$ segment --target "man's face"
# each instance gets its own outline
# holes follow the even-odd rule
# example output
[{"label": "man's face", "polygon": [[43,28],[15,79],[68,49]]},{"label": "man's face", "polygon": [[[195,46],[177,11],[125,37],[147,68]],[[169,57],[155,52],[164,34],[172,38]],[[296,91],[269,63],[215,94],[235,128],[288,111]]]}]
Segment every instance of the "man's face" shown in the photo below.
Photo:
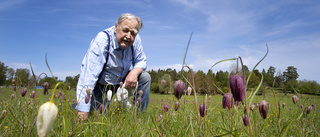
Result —
[{"label": "man's face", "polygon": [[138,29],[139,25],[136,19],[126,19],[120,24],[116,24],[115,28],[114,29],[115,34],[116,32],[116,36],[117,42],[122,49],[124,49],[132,45],[133,45],[135,38],[138,33]]}]

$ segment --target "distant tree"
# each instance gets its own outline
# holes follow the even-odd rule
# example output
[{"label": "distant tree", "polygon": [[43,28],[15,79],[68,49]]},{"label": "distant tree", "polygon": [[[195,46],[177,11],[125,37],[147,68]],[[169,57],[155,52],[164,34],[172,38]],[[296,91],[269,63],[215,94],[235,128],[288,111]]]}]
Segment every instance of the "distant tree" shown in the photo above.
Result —
[{"label": "distant tree", "polygon": [[209,94],[216,94],[216,89],[213,83],[215,82],[215,74],[211,71],[213,70],[209,69],[206,75],[205,84],[206,82],[207,92]]},{"label": "distant tree", "polygon": [[13,68],[8,68],[6,74],[7,79],[6,84],[7,85],[12,85],[12,80],[14,79],[15,71]]},{"label": "distant tree", "polygon": [[296,80],[299,76],[297,70],[298,69],[293,66],[289,66],[286,70],[287,71],[283,72],[283,74],[285,82],[286,82],[290,80],[295,79]]},{"label": "distant tree", "polygon": [[275,68],[272,66],[270,66],[266,74],[265,76],[264,74],[264,81],[269,85],[267,86],[271,86],[272,88],[273,84],[274,80],[275,80],[275,75],[274,77],[275,73]]},{"label": "distant tree", "polygon": [[261,80],[261,76],[260,72],[256,69],[251,72],[252,73],[250,78],[248,82],[248,86],[247,89],[252,88],[254,88],[258,86]]},{"label": "distant tree", "polygon": [[15,78],[18,86],[18,84],[21,86],[27,86],[29,82],[29,79],[30,73],[29,69],[23,68],[18,68],[20,69],[16,69],[15,76]]},{"label": "distant tree", "polygon": [[297,88],[297,84],[298,84],[297,80],[296,80],[299,76],[297,72],[297,69],[295,67],[291,66],[290,66],[285,70],[287,71],[283,72],[283,76],[285,81],[284,85],[285,83],[285,90],[288,90],[293,92],[295,88],[296,89]]},{"label": "distant tree", "polygon": [[1,62],[0,63],[0,85],[4,85],[6,80],[6,76],[7,68],[9,67],[5,66],[5,64]]},{"label": "distant tree", "polygon": [[223,92],[227,93],[229,88],[229,81],[228,72],[226,71],[224,72],[221,70],[217,72],[216,75],[216,82],[215,82],[217,87],[219,87],[222,91],[223,89]]},{"label": "distant tree", "polygon": [[282,70],[278,70],[278,72],[277,72],[273,82],[274,87],[277,88],[283,88],[284,83],[284,79],[282,74],[281,71]]},{"label": "distant tree", "polygon": [[205,81],[206,75],[202,70],[198,70],[196,74],[195,75],[195,81],[196,91],[199,93],[203,94],[207,93],[207,90]]},{"label": "distant tree", "polygon": [[302,80],[303,81],[298,81],[298,88],[300,92],[300,93],[307,94],[313,94],[313,95],[320,91],[320,86],[316,81]]}]

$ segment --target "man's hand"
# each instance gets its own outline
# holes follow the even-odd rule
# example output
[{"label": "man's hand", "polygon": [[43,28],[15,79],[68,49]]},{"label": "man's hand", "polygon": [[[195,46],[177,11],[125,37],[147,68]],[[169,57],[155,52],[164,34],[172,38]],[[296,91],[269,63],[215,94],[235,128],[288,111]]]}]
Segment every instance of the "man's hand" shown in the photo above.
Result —
[{"label": "man's hand", "polygon": [[78,115],[79,121],[83,120],[87,120],[88,118],[89,113],[87,112],[78,112]]},{"label": "man's hand", "polygon": [[131,88],[129,89],[135,88],[137,83],[139,74],[143,71],[142,69],[138,68],[134,68],[134,69],[130,71],[130,72],[127,76],[124,83],[126,83],[125,88]]}]

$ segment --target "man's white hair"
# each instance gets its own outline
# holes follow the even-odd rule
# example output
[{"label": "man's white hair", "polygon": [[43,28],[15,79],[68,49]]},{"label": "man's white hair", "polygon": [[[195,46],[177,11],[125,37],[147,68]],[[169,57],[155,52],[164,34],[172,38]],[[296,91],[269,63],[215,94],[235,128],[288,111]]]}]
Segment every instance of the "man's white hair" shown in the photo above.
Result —
[{"label": "man's white hair", "polygon": [[142,28],[143,24],[142,20],[137,16],[134,15],[130,13],[125,13],[121,15],[120,15],[116,24],[117,26],[121,24],[125,19],[136,19],[139,25],[138,30],[138,31]]}]

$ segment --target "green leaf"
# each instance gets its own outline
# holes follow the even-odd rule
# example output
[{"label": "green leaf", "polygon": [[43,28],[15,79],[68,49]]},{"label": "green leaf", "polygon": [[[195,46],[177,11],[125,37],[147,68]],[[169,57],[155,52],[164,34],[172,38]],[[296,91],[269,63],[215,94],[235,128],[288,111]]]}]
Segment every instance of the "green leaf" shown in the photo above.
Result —
[{"label": "green leaf", "polygon": [[222,60],[214,64],[210,69],[211,69],[216,65],[222,62],[235,60],[238,58],[230,58],[232,59],[228,59]]},{"label": "green leaf", "polygon": [[[255,91],[250,100],[249,105],[250,106],[256,94],[260,88],[263,82],[263,78],[264,78],[262,74],[261,73],[261,78],[260,82],[258,86],[255,90]],[[249,98],[250,98],[250,97],[249,96]]]},{"label": "green leaf", "polygon": [[260,62],[264,60],[264,59],[268,54],[269,50],[268,45],[266,45],[267,49],[267,51],[265,55],[255,66],[252,70],[247,79],[246,88],[248,85],[248,83],[253,71],[260,63]]},{"label": "green leaf", "polygon": [[57,81],[57,80],[54,76],[48,64],[47,59],[47,53],[45,56],[45,61],[48,68],[53,78],[53,79]]}]

